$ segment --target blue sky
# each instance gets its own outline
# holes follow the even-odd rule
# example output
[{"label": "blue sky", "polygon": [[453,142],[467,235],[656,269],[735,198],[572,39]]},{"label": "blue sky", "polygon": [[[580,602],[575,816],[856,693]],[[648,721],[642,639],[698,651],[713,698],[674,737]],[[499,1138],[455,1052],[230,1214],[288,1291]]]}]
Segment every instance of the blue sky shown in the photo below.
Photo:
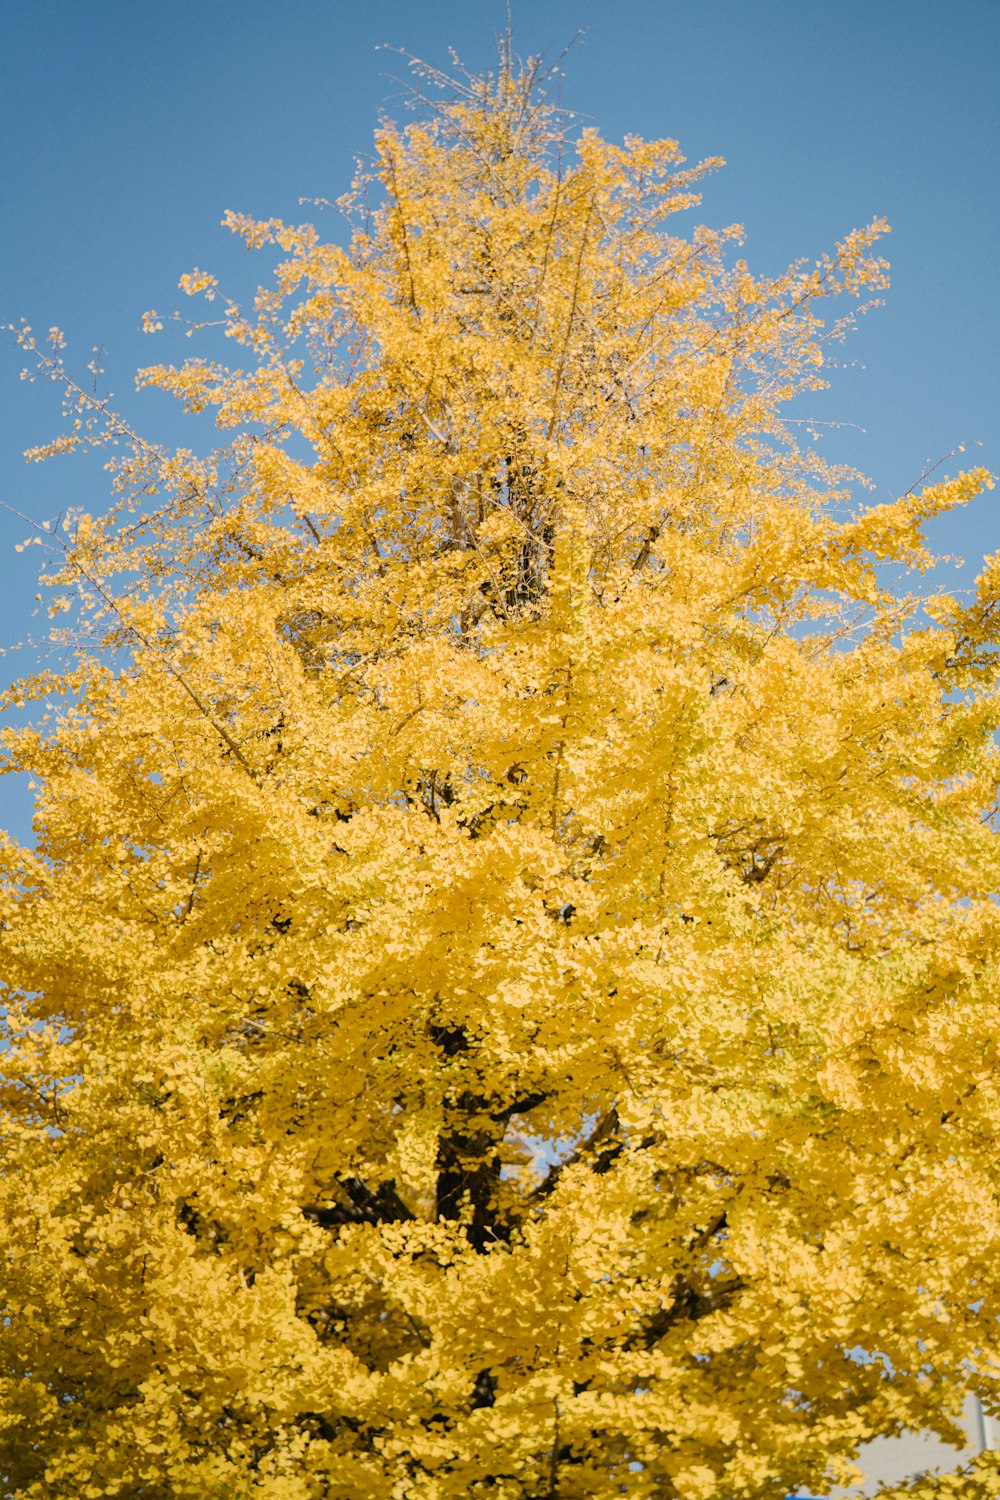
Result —
[{"label": "blue sky", "polygon": [[[831,434],[829,451],[870,473],[882,497],[907,489],[925,468],[965,441],[969,458],[1000,468],[1000,300],[995,289],[1000,255],[1000,0],[538,0],[512,3],[517,50],[556,55],[580,27],[589,28],[566,62],[563,101],[614,139],[627,132],[679,138],[690,159],[722,154],[730,165],[707,183],[701,218],[710,224],[744,223],[751,268],[771,272],[797,257],[818,255],[847,230],[880,214],[890,219],[893,289],[848,345],[833,388],[815,401],[815,417],[849,424]],[[302,221],[300,198],[335,197],[349,185],[355,156],[367,150],[380,106],[399,115],[403,60],[377,45],[396,46],[443,66],[453,45],[469,67],[488,66],[505,6],[476,0],[285,0],[281,7],[258,0],[92,0],[0,0],[0,48],[5,62],[0,124],[5,156],[1,182],[0,319],[65,329],[71,365],[83,369],[96,345],[120,405],[151,437],[184,442],[184,431],[155,396],[132,394],[132,372],[162,352],[138,331],[142,310],[175,306],[177,277],[197,264],[242,289],[256,269],[218,222],[227,208]],[[99,511],[105,501],[101,472],[58,462],[28,469],[20,450],[54,432],[59,405],[51,386],[18,384],[19,355],[5,344],[0,347],[0,500],[41,520],[68,503]],[[0,511],[0,644],[12,644],[41,627],[31,616],[38,551],[13,552],[26,528]],[[1000,490],[942,528],[935,539],[970,562],[1000,547]],[[26,834],[29,802],[23,782],[0,779],[0,825]],[[30,663],[15,652],[0,659],[0,674],[8,680]]]}]

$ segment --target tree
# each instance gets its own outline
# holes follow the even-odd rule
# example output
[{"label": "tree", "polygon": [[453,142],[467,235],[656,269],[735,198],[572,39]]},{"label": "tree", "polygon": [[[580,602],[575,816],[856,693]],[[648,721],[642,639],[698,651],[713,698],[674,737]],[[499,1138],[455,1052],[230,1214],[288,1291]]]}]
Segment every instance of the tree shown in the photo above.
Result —
[{"label": "tree", "polygon": [[70,394],[71,429],[35,456],[110,442],[115,502],[103,520],[73,512],[49,570],[54,612],[68,610],[66,668],[18,683],[6,703],[39,705],[34,727],[4,730],[5,766],[37,781],[36,847],[2,843],[0,945],[6,1014],[0,1187],[7,1313],[0,1335],[2,1493],[30,1500],[93,1496],[377,1500],[768,1496],[829,1482],[868,1436],[908,1425],[948,1432],[965,1390],[993,1400],[1000,1265],[997,703],[1000,558],[988,560],[970,602],[909,584],[932,565],[923,526],[991,482],[978,470],[851,512],[852,478],[799,444],[787,403],[822,386],[832,337],[819,317],[825,298],[863,298],[886,281],[875,222],[815,265],[761,280],[733,255],[736,231],[678,230],[700,177],[671,141],[610,143],[565,119],[546,96],[544,70],[504,55],[491,77],[420,75],[423,109],[408,129],[382,124],[373,165],[341,204],[353,228],[345,249],[306,227],[227,216],[249,247],[281,251],[273,282],[243,311],[199,271],[181,285],[213,302],[245,368],[194,358],[144,371],[140,380],[216,417],[222,445],[207,459],[146,443],[24,329],[27,353]]}]

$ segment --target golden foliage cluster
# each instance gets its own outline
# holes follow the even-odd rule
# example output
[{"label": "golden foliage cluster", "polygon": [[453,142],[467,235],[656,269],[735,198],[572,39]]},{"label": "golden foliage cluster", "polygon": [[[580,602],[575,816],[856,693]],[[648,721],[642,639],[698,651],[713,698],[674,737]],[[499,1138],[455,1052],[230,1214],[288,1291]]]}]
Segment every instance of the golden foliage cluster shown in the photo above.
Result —
[{"label": "golden foliage cluster", "polygon": [[203,357],[145,370],[141,381],[215,417],[223,437],[207,459],[146,443],[24,329],[24,348],[67,392],[72,421],[51,451],[107,443],[116,501],[104,519],[73,513],[50,574],[69,665],[11,688],[7,705],[38,705],[34,726],[3,730],[3,766],[37,782],[36,846],[0,842],[0,963],[5,1011],[0,1202],[5,1315],[0,1331],[0,1492],[19,1499],[594,1500],[613,1496],[768,1497],[845,1478],[859,1443],[903,1426],[949,1427],[966,1390],[990,1397],[1000,1354],[1000,1009],[996,744],[1000,560],[989,560],[971,601],[888,587],[932,565],[922,527],[991,482],[981,470],[852,513],[852,482],[799,443],[786,403],[820,387],[840,325],[823,326],[827,298],[866,299],[886,283],[875,222],[817,264],[760,279],[736,258],[737,231],[685,230],[701,176],[672,141],[608,143],[548,103],[538,66],[507,59],[492,77],[462,76],[405,129],[382,125],[372,167],[340,205],[352,227],[343,247],[307,227],[228,216],[233,231],[279,258],[273,280],[243,309],[202,271],[186,277],[243,365]]}]

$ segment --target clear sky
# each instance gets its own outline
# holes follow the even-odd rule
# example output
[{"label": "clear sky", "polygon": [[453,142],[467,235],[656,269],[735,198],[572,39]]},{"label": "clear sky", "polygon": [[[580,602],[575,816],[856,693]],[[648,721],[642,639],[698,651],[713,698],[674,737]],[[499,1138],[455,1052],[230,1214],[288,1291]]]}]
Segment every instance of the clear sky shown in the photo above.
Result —
[{"label": "clear sky", "polygon": [[[701,218],[711,224],[744,223],[750,267],[765,272],[830,248],[836,237],[879,214],[890,220],[894,288],[849,344],[833,388],[815,401],[816,417],[849,424],[831,434],[829,451],[870,473],[881,497],[900,492],[962,441],[972,457],[1000,470],[1000,298],[1000,0],[512,0],[516,48],[556,55],[582,26],[587,34],[566,60],[563,101],[614,139],[626,133],[678,137],[690,158],[722,154],[730,165],[707,183]],[[473,68],[490,64],[495,33],[507,23],[501,0],[149,0],[0,0],[1,140],[0,321],[65,329],[71,363],[81,370],[99,345],[110,385],[135,421],[157,440],[185,440],[157,398],[132,394],[133,370],[162,354],[138,329],[142,310],[176,306],[176,278],[197,264],[244,288],[249,273],[245,254],[218,223],[226,208],[302,221],[300,198],[335,197],[348,187],[355,156],[367,150],[379,108],[398,113],[403,59],[375,48],[386,43],[446,67],[449,45]],[[0,350],[0,500],[41,520],[70,502],[98,511],[106,501],[100,474],[59,462],[28,469],[20,450],[53,434],[59,404],[51,387],[18,384],[19,355],[5,345]],[[24,525],[0,511],[0,645],[42,629],[31,617],[38,549],[15,553]],[[972,561],[1000,547],[1000,489],[940,532],[940,544]],[[0,779],[0,825],[26,834],[29,794],[22,782]],[[6,681],[31,664],[16,652],[0,659]]]}]

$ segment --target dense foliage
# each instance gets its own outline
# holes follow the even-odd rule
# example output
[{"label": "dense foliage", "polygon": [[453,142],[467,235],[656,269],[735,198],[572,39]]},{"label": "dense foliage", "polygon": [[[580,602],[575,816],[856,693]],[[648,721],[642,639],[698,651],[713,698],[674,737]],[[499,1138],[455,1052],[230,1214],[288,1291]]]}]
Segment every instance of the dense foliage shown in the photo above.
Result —
[{"label": "dense foliage", "polygon": [[0,1211],[6,1317],[0,1331],[0,1492],[28,1500],[99,1496],[293,1500],[598,1500],[609,1496],[762,1497],[829,1483],[867,1436],[911,1425],[945,1431],[968,1389],[992,1401],[1000,1275],[1000,1007],[996,748],[1000,561],[988,561],[972,600],[890,592],[883,563],[917,575],[931,565],[921,526],[990,482],[981,470],[854,511],[851,481],[800,445],[786,403],[820,387],[840,326],[819,319],[828,298],[863,299],[885,283],[876,222],[814,266],[758,279],[735,256],[736,233],[687,228],[698,178],[672,142],[609,144],[547,103],[535,64],[461,79],[404,130],[383,124],[372,169],[341,204],[353,227],[343,249],[306,227],[228,217],[248,246],[281,251],[273,282],[244,310],[199,271],[182,285],[208,298],[243,368],[196,357],[141,377],[218,420],[221,447],[207,458],[146,443],[24,329],[23,347],[69,393],[70,428],[35,457],[108,442],[117,498],[104,520],[73,512],[50,571],[53,611],[68,610],[67,667],[12,688],[7,704],[37,703],[34,727],[4,730],[5,765],[37,781],[36,847],[0,842],[0,972],[6,1009]]}]

